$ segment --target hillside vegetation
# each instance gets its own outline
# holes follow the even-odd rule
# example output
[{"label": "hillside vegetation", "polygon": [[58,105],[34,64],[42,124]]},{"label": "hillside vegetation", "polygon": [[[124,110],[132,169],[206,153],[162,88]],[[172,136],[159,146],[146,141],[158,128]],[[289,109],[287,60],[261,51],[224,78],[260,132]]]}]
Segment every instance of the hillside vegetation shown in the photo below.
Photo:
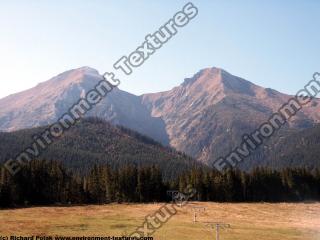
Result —
[{"label": "hillside vegetation", "polygon": [[[62,137],[49,146],[49,148],[43,151],[39,158],[48,160],[61,161],[63,165],[80,173],[87,173],[96,164],[107,164],[113,168],[117,168],[125,165],[146,166],[156,165],[162,170],[165,178],[172,178],[178,173],[191,168],[196,165],[201,165],[189,157],[168,147],[165,147],[153,140],[134,131],[121,127],[114,126],[105,121],[94,118],[89,118],[83,120],[64,133]],[[46,128],[41,127],[23,130],[10,133],[0,133],[0,164],[11,158],[14,158],[20,151],[29,146],[32,141],[34,136],[42,132]]]}]

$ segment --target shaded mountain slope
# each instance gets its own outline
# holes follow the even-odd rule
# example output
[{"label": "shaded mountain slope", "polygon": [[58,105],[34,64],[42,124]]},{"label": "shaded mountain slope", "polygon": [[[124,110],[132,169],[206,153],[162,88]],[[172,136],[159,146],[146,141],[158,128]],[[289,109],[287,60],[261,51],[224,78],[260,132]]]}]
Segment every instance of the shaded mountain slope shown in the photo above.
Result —
[{"label": "shaded mountain slope", "polygon": [[[108,164],[113,167],[117,167],[131,164],[139,166],[158,165],[165,173],[165,178],[170,178],[183,171],[195,165],[199,165],[195,161],[181,153],[179,153],[172,149],[165,147],[151,139],[131,130],[120,127],[116,127],[102,120],[91,118],[81,121],[65,133],[59,140],[55,142],[46,150],[42,153],[41,158],[49,160],[56,160],[61,161],[67,166],[80,171],[84,172],[91,168],[95,164]],[[8,159],[13,158],[32,141],[32,137],[43,130],[43,127],[38,128],[22,130],[10,133],[0,133],[0,163]]]},{"label": "shaded mountain slope", "polygon": [[318,123],[315,127],[295,132],[285,137],[279,139],[277,143],[273,145],[273,149],[269,149],[269,154],[270,160],[266,163],[266,167],[267,166],[275,168],[298,167],[306,167],[310,169],[320,168],[320,126]]}]

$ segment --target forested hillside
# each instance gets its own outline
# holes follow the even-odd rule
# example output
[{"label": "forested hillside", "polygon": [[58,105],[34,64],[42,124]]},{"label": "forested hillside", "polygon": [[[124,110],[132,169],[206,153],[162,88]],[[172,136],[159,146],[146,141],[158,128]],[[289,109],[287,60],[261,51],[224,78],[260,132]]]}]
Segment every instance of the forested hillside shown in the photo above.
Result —
[{"label": "forested hillside", "polygon": [[[105,121],[94,118],[89,118],[83,120],[67,131],[64,135],[41,154],[40,159],[53,160],[62,162],[65,166],[74,170],[80,173],[86,173],[96,164],[107,164],[113,168],[116,168],[130,164],[138,166],[147,166],[156,165],[161,169],[165,179],[173,177],[178,173],[200,164],[185,155],[167,147],[165,147],[151,139],[131,130],[121,127],[116,127]],[[34,136],[40,133],[45,128],[41,127],[39,128],[22,130],[10,133],[0,133],[0,163],[15,157],[18,153],[32,142]]]},{"label": "forested hillside", "polygon": [[294,167],[303,166],[311,170],[320,167],[320,125],[315,126],[315,127],[295,132],[289,135],[284,138],[279,139],[278,143],[270,150],[274,153],[270,155],[270,160],[267,165],[268,166],[276,168],[283,168],[289,166]]}]

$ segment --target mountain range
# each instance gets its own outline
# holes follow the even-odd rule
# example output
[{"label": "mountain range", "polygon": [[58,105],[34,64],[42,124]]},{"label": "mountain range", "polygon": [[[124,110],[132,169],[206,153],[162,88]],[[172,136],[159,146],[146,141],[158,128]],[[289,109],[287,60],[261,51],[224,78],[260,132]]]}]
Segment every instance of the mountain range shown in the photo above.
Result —
[{"label": "mountain range", "polygon": [[[184,80],[182,84],[168,91],[137,96],[116,88],[87,115],[107,120],[115,125],[120,125],[138,132],[186,154],[203,163],[207,163],[211,160],[223,156],[240,144],[243,134],[250,133],[266,120],[292,97],[272,89],[260,87],[242,78],[235,76],[220,68],[207,68],[200,71],[193,76]],[[47,125],[54,122],[67,111],[69,107],[88,92],[102,78],[98,71],[89,67],[83,67],[62,73],[45,82],[39,84],[34,88],[8,96],[0,100],[0,131],[10,132],[26,128],[32,128]],[[286,157],[289,152],[282,158],[274,155],[274,150],[287,145],[290,141],[291,137],[308,130],[317,128],[320,119],[317,114],[320,109],[320,99],[314,99],[306,106],[273,138],[263,147],[254,153],[241,167],[245,169],[263,165],[288,165],[299,166],[298,162]],[[310,166],[314,166],[314,160]]]}]

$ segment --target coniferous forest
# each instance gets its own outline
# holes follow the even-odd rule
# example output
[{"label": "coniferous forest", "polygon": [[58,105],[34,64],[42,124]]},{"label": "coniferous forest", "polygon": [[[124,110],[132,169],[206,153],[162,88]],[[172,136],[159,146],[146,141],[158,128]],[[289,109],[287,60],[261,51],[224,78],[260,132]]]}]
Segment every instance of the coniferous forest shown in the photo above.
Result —
[{"label": "coniferous forest", "polygon": [[[95,118],[88,118],[80,122],[41,154],[39,158],[27,163],[18,174],[12,176],[2,167],[0,173],[0,207],[21,207],[38,205],[77,204],[102,204],[114,202],[126,202],[139,203],[171,201],[171,197],[167,195],[167,190],[178,190],[182,193],[189,184],[196,189],[197,193],[193,200],[198,201],[241,202],[254,202],[311,201],[320,200],[320,171],[316,168],[256,168],[250,171],[230,170],[223,173],[212,170],[182,153],[168,147],[164,147],[153,140],[128,129],[113,126],[106,122]],[[0,166],[30,144],[32,137],[37,135],[44,129],[40,127],[9,133],[0,133]]]},{"label": "coniferous forest", "polygon": [[248,173],[237,170],[229,170],[223,173],[200,168],[196,168],[186,171],[175,178],[170,180],[164,180],[162,171],[156,166],[143,167],[127,166],[116,169],[105,165],[95,165],[86,175],[82,175],[70,169],[66,169],[62,163],[56,161],[34,160],[13,177],[2,167],[0,186],[0,204],[2,208],[11,207],[24,207],[37,205],[100,204],[115,202],[120,203],[124,202],[141,203],[171,201],[171,197],[167,195],[167,190],[178,190],[182,192],[189,185],[195,188],[197,193],[193,200],[200,201],[235,202],[280,202],[311,201],[320,200],[320,170],[311,173],[304,169],[286,169],[279,171],[262,168],[256,169]]}]

